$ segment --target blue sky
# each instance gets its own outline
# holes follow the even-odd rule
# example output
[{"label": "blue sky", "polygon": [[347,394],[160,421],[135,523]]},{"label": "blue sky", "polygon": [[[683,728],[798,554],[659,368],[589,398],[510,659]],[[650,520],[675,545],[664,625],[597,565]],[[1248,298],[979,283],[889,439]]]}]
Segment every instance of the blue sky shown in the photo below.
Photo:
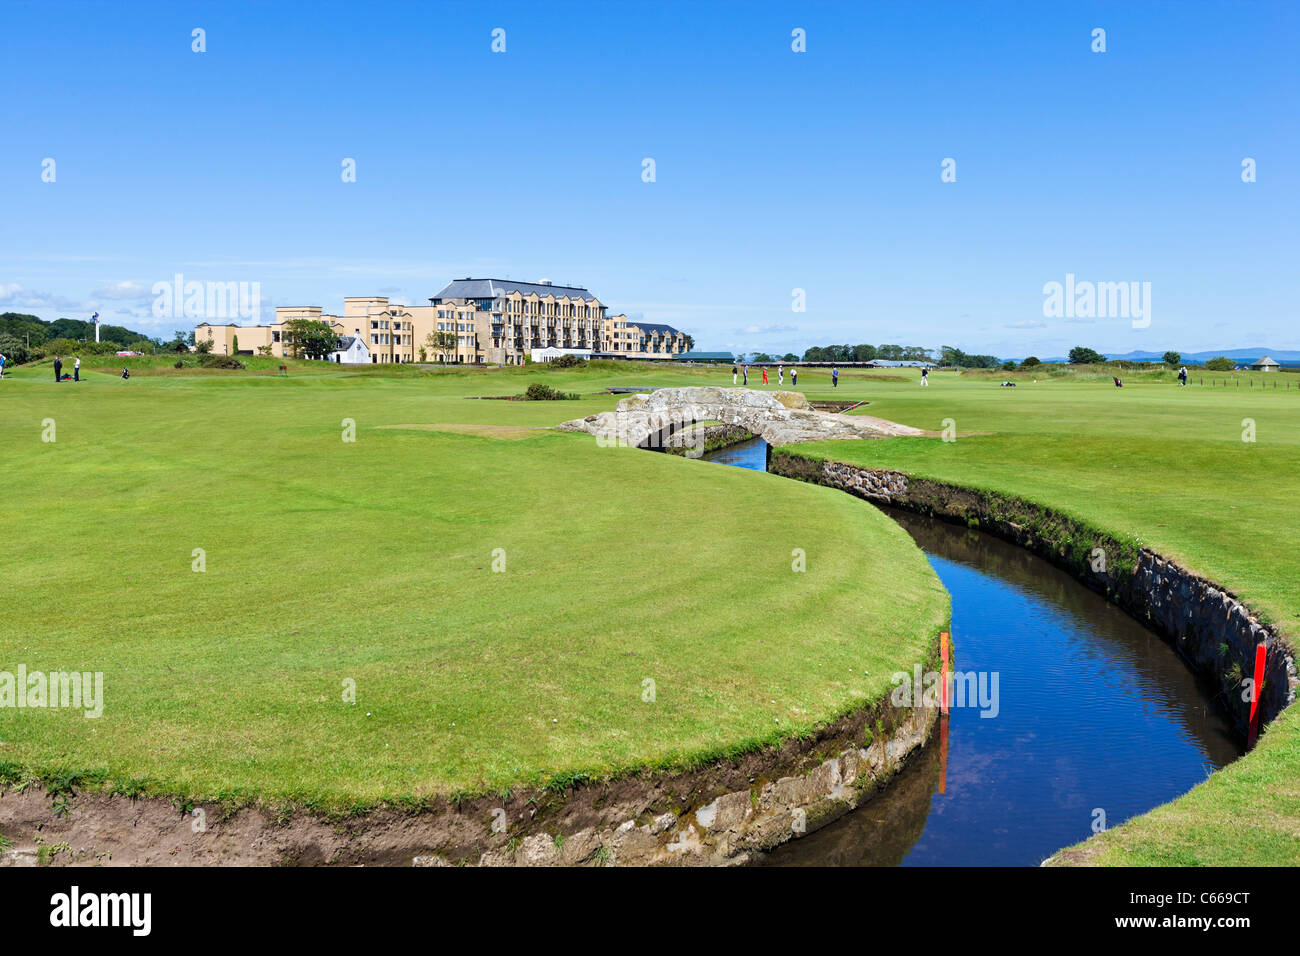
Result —
[{"label": "blue sky", "polygon": [[[264,306],[317,304],[338,312],[344,296],[381,294],[419,304],[456,276],[548,278],[587,286],[613,308],[692,332],[700,349],[801,351],[810,344],[900,342],[1011,356],[1060,354],[1079,343],[1110,352],[1252,346],[1300,349],[1300,197],[1297,123],[1300,4],[441,3],[191,4],[9,3],[0,6],[0,118],[6,137],[0,156],[0,310],[83,318],[97,308],[108,321],[162,334],[187,323],[154,319],[152,285],[181,272],[187,280],[259,282]],[[1070,274],[1087,281],[1151,283],[1151,321],[1044,317],[1044,285]],[[193,28],[206,30],[206,53],[191,52]],[[1242,183],[1241,162],[1255,159],[1258,181]],[[943,159],[956,160],[956,182],[940,182]],[[341,181],[343,159],[356,160],[356,183]],[[793,29],[805,29],[807,52],[791,51]],[[505,29],[506,52],[491,52],[493,29]],[[1091,51],[1096,27],[1106,30],[1106,53]],[[641,180],[644,158],[655,159],[655,182]],[[55,182],[42,182],[44,159],[55,160]],[[793,289],[805,290],[806,311],[793,311]]]}]

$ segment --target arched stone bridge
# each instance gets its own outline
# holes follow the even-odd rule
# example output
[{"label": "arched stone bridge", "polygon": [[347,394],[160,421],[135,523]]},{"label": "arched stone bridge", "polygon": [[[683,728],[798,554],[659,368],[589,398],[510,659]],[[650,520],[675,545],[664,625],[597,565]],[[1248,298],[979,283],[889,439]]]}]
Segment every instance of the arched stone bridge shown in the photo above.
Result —
[{"label": "arched stone bridge", "polygon": [[918,436],[927,434],[921,430],[866,416],[847,416],[813,410],[802,393],[787,391],[761,391],[742,388],[701,387],[663,388],[620,400],[614,410],[562,423],[559,429],[586,432],[597,437],[602,444],[650,447],[665,444],[665,438],[699,421],[716,421],[744,428],[773,445],[824,440],[876,438],[898,436]]}]

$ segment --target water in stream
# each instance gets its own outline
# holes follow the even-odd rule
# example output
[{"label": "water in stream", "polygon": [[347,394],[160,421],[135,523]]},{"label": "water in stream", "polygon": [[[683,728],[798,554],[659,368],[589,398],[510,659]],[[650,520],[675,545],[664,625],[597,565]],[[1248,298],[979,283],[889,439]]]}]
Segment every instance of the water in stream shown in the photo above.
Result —
[{"label": "water in stream", "polygon": [[[773,865],[1036,865],[1055,851],[1090,836],[1102,813],[1109,827],[1182,794],[1242,752],[1242,744],[1203,687],[1167,643],[1113,605],[1043,559],[984,533],[892,509],[885,510],[914,537],[951,595],[955,671],[998,674],[997,716],[981,717],[978,707],[954,708],[929,743],[883,791],[846,816],[765,856],[763,864]],[[765,470],[766,445],[757,440],[706,455],[707,460]]]}]

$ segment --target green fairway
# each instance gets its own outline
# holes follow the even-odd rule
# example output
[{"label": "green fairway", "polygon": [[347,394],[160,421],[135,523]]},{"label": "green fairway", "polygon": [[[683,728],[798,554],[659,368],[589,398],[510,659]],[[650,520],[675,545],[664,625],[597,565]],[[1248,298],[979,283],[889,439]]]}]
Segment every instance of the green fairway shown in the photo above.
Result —
[{"label": "green fairway", "polygon": [[[928,389],[912,382],[880,385],[849,376],[838,389],[847,397],[871,400],[862,412],[939,432],[950,418],[958,439],[895,439],[863,443],[823,443],[798,447],[798,452],[870,466],[892,468],[961,485],[1007,492],[1065,511],[1113,533],[1131,538],[1228,586],[1293,642],[1300,629],[1300,558],[1293,542],[1300,516],[1300,483],[1294,475],[1300,444],[1300,377],[1288,373],[1216,375],[1221,385],[1176,387],[1169,372],[1152,376],[1123,373],[1124,389],[1109,385],[1109,373],[1056,377],[1041,372],[932,375]],[[1300,861],[1300,734],[1292,710],[1275,721],[1256,750],[1180,799],[1108,832],[1088,845],[1087,859],[1120,864],[1295,864]],[[1007,376],[1020,383],[1013,389],[997,386]]]},{"label": "green fairway", "polygon": [[[274,359],[253,359],[248,372],[173,370],[169,357],[83,361],[82,383],[55,383],[48,364],[11,371],[0,385],[0,455],[6,480],[0,537],[7,586],[0,607],[0,671],[73,670],[104,673],[104,715],[90,720],[71,710],[0,707],[0,771],[13,775],[75,771],[183,795],[287,798],[337,806],[465,792],[643,767],[681,767],[799,733],[885,694],[891,673],[921,660],[948,618],[947,596],[909,536],[891,522],[843,494],[766,475],[633,450],[600,448],[591,437],[545,430],[563,420],[614,407],[604,384],[662,385],[730,382],[730,372],[606,365],[575,371],[357,369],[296,362],[282,379]],[[564,402],[473,401],[466,396],[519,394],[534,380],[590,397]],[[795,548],[806,553],[806,573],[792,571]],[[129,382],[116,376],[123,363],[137,370]]]}]

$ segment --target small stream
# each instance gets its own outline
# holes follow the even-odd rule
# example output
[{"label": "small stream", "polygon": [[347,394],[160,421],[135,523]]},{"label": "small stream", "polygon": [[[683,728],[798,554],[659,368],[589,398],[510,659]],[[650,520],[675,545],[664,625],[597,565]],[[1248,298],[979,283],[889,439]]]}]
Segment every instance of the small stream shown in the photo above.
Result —
[{"label": "small stream", "polygon": [[[882,509],[912,535],[951,595],[954,671],[998,676],[996,716],[982,717],[979,707],[953,707],[929,743],[882,791],[850,814],[805,837],[780,846],[761,861],[762,865],[1036,865],[1060,848],[1089,837],[1097,825],[1113,826],[1178,796],[1242,753],[1244,744],[1216,707],[1209,692],[1163,639],[1047,561],[985,533],[894,509]],[[707,460],[765,471],[766,443],[758,439],[705,455]]]}]

